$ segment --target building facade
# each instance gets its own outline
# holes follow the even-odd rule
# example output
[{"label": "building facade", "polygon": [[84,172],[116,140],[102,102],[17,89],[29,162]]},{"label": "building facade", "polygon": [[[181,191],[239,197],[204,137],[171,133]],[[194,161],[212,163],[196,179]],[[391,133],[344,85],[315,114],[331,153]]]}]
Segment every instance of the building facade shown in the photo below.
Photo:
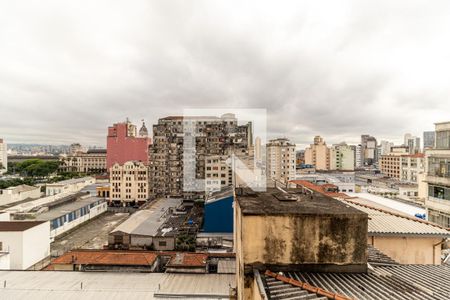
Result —
[{"label": "building facade", "polygon": [[63,172],[71,172],[91,174],[99,174],[107,172],[106,163],[106,159],[107,153],[106,149],[91,149],[86,152],[79,151],[73,154],[60,158],[61,165],[60,163],[59,169]]},{"label": "building facade", "polygon": [[[249,156],[253,147],[252,138],[252,124],[238,125],[238,119],[232,114],[226,114],[220,117],[211,117],[201,116],[197,117],[171,116],[157,120],[159,124],[153,125],[153,138],[154,142],[150,149],[150,192],[154,195],[170,195],[176,197],[188,197],[205,188],[205,183],[198,187],[199,181],[207,179],[205,174],[213,174],[213,171],[225,171],[222,167],[228,168],[222,163],[233,154],[240,156]],[[208,158],[220,156],[220,163],[218,160],[216,166],[211,165],[215,163],[209,163],[209,167],[217,167],[221,170],[207,170]],[[229,176],[225,175],[226,186],[230,184]],[[185,141],[186,135],[190,138]]]},{"label": "building facade", "polygon": [[313,138],[315,142],[305,149],[305,164],[310,165],[314,165],[316,170],[330,170],[330,150],[321,136],[317,136]]},{"label": "building facade", "polygon": [[6,172],[7,172],[7,162],[8,164],[7,157],[7,146],[6,142],[2,139],[0,137],[0,175],[1,175]]},{"label": "building facade", "polygon": [[295,145],[291,143],[288,139],[282,138],[270,140],[266,147],[267,154],[266,155],[267,179],[271,180],[275,180],[281,182],[286,183],[295,178],[296,162]]},{"label": "building facade", "polygon": [[450,122],[435,123],[436,132],[435,130],[435,145],[433,149],[427,149],[425,153],[426,157],[426,175],[423,184],[427,185],[428,193],[425,201],[425,205],[427,212],[427,219],[444,227],[450,228]]},{"label": "building facade", "polygon": [[350,146],[345,143],[340,143],[342,144],[333,145],[330,150],[330,170],[353,171],[355,167],[355,156],[354,149]]},{"label": "building facade", "polygon": [[0,205],[6,205],[11,203],[18,202],[28,199],[36,199],[41,196],[40,187],[31,186],[25,185],[18,185],[20,186],[11,187],[1,190],[0,191]]},{"label": "building facade", "polygon": [[435,132],[433,131],[427,131],[423,132],[423,147],[424,149],[428,148],[432,148],[434,147],[435,139]]},{"label": "building facade", "polygon": [[378,160],[377,153],[378,155],[377,146],[377,141],[375,137],[368,135],[361,135],[361,164],[364,166],[370,166],[375,164]]},{"label": "building facade", "polygon": [[116,162],[110,169],[110,185],[111,189],[110,194],[110,204],[118,206],[132,206],[141,204],[147,201],[149,197],[149,186],[148,167],[144,165],[144,163],[135,161],[131,161],[120,165]]},{"label": "building facade", "polygon": [[107,171],[116,163],[122,165],[129,161],[139,161],[148,166],[149,155],[148,149],[151,143],[151,138],[148,137],[148,132],[144,122],[139,132],[138,136],[137,127],[128,120],[122,123],[117,123],[108,128],[107,144],[106,167]]}]

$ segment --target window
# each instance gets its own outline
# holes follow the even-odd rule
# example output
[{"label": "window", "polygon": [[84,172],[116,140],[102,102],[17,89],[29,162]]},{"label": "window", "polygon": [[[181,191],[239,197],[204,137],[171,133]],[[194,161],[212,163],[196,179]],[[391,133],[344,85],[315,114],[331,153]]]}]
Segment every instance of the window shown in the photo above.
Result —
[{"label": "window", "polygon": [[158,245],[162,247],[163,247],[167,246],[167,242],[165,241],[159,241]]}]

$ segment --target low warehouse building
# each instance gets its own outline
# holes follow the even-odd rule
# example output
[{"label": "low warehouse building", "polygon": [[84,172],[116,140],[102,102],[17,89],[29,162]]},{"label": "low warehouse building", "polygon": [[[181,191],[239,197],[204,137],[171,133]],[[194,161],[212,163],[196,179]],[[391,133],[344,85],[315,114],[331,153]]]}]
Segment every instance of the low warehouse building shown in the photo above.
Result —
[{"label": "low warehouse building", "polygon": [[1,255],[0,260],[0,268],[4,269],[21,270],[25,270],[47,258],[50,254],[50,240],[49,235],[50,229],[49,222],[43,221],[0,221],[0,251]]}]

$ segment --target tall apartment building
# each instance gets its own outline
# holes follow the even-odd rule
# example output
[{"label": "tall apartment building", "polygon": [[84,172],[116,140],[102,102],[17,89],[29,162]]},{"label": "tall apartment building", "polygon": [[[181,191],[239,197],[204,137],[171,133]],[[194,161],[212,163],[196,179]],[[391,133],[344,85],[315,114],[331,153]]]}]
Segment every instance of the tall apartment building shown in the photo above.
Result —
[{"label": "tall apartment building", "polygon": [[391,147],[395,146],[394,145],[394,143],[388,141],[382,140],[379,145],[378,148],[378,152],[379,156],[377,157],[381,157],[382,155],[386,155],[390,153],[391,151]]},{"label": "tall apartment building", "polygon": [[350,146],[345,143],[340,143],[342,144],[337,144],[332,146],[330,150],[330,170],[352,171],[355,167],[355,155],[353,147]]},{"label": "tall apartment building", "polygon": [[208,192],[220,191],[224,187],[233,185],[233,173],[231,163],[228,155],[218,155],[216,156],[208,156],[205,161],[205,191]]},{"label": "tall apartment building", "polygon": [[110,204],[117,206],[134,206],[146,202],[149,197],[149,184],[148,167],[144,165],[144,163],[136,161],[128,161],[122,165],[115,163],[110,169],[110,184],[111,188],[110,193]]},{"label": "tall apartment building", "polygon": [[355,169],[361,168],[363,164],[361,158],[362,160],[361,147],[362,149],[361,145],[354,145],[350,147],[352,147],[354,151],[354,155]]},{"label": "tall apartment building", "polygon": [[0,139],[0,175],[6,172],[7,172],[7,146],[6,142],[2,139]]},{"label": "tall apartment building", "polygon": [[289,139],[283,138],[276,139],[270,140],[266,147],[266,155],[267,179],[285,183],[295,179],[296,162],[295,144],[290,143]]},{"label": "tall apartment building", "polygon": [[427,213],[427,219],[430,221],[445,227],[450,228],[450,122],[435,123],[435,147],[432,149],[427,149],[425,153],[426,157],[426,175],[423,184],[427,185],[428,193],[425,202]]},{"label": "tall apartment building", "polygon": [[416,154],[404,155],[401,157],[400,176],[400,180],[411,183],[418,183],[419,178],[420,174],[423,174],[425,170],[425,157],[423,153],[418,153]]},{"label": "tall apartment building", "polygon": [[424,149],[428,148],[432,148],[434,147],[435,139],[435,132],[433,131],[427,131],[423,132],[423,147]]},{"label": "tall apartment building", "polygon": [[[192,191],[206,188],[197,186],[197,179],[206,179],[207,159],[215,159],[219,156],[222,161],[217,165],[222,166],[225,160],[233,154],[240,155],[249,155],[253,146],[252,139],[252,126],[251,122],[244,125],[238,125],[238,121],[234,114],[226,114],[220,117],[210,116],[189,117],[179,116],[171,116],[159,119],[157,124],[153,126],[153,143],[150,148],[149,154],[150,158],[150,192],[155,195],[170,195],[176,197],[187,197],[198,194]],[[188,138],[185,144],[185,136]]]},{"label": "tall apartment building", "polygon": [[330,151],[322,137],[318,136],[314,136],[314,143],[305,149],[305,164],[311,165],[315,165],[316,170],[330,170]]},{"label": "tall apartment building", "polygon": [[421,149],[420,146],[421,146],[420,141],[420,137],[418,137],[414,136],[409,133],[406,133],[404,136],[404,146],[406,146],[410,149],[409,150],[408,152],[411,154],[419,153]]},{"label": "tall apartment building", "polygon": [[148,132],[144,122],[143,123],[138,136],[137,127],[134,125],[127,119],[127,121],[122,123],[117,123],[108,128],[107,145],[107,159],[106,157],[107,164],[106,168],[109,170],[115,162],[122,166],[125,162],[132,161],[140,161],[144,163],[144,165],[148,165],[149,154],[148,153],[148,149],[151,143],[151,138],[148,137]]},{"label": "tall apartment building", "polygon": [[419,183],[420,175],[424,173],[425,169],[424,154],[420,153],[412,154],[408,154],[409,148],[404,146],[398,147],[394,146],[389,154],[381,156],[380,161],[380,169],[381,173],[389,177],[393,178],[409,183]]},{"label": "tall apartment building", "polygon": [[364,166],[369,166],[373,165],[378,161],[377,152],[377,141],[375,137],[368,135],[361,135],[361,164]]},{"label": "tall apartment building", "polygon": [[107,153],[106,149],[90,149],[86,152],[75,152],[74,154],[60,157],[60,163],[59,169],[63,172],[72,172],[92,174],[98,174],[107,172],[106,161],[106,157]]}]

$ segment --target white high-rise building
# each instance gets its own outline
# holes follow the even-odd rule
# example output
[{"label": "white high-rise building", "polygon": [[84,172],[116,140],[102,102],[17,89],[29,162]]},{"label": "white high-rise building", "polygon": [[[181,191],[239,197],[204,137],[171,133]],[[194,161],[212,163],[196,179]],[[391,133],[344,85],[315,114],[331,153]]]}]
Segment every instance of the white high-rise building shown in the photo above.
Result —
[{"label": "white high-rise building", "polygon": [[290,143],[288,139],[284,138],[277,138],[279,139],[270,140],[266,146],[267,156],[266,155],[267,163],[267,178],[286,183],[291,180],[295,180],[295,161],[296,157],[295,150],[295,145]]},{"label": "white high-rise building", "polygon": [[0,139],[0,174],[7,172],[7,146],[6,142],[2,139]]}]

